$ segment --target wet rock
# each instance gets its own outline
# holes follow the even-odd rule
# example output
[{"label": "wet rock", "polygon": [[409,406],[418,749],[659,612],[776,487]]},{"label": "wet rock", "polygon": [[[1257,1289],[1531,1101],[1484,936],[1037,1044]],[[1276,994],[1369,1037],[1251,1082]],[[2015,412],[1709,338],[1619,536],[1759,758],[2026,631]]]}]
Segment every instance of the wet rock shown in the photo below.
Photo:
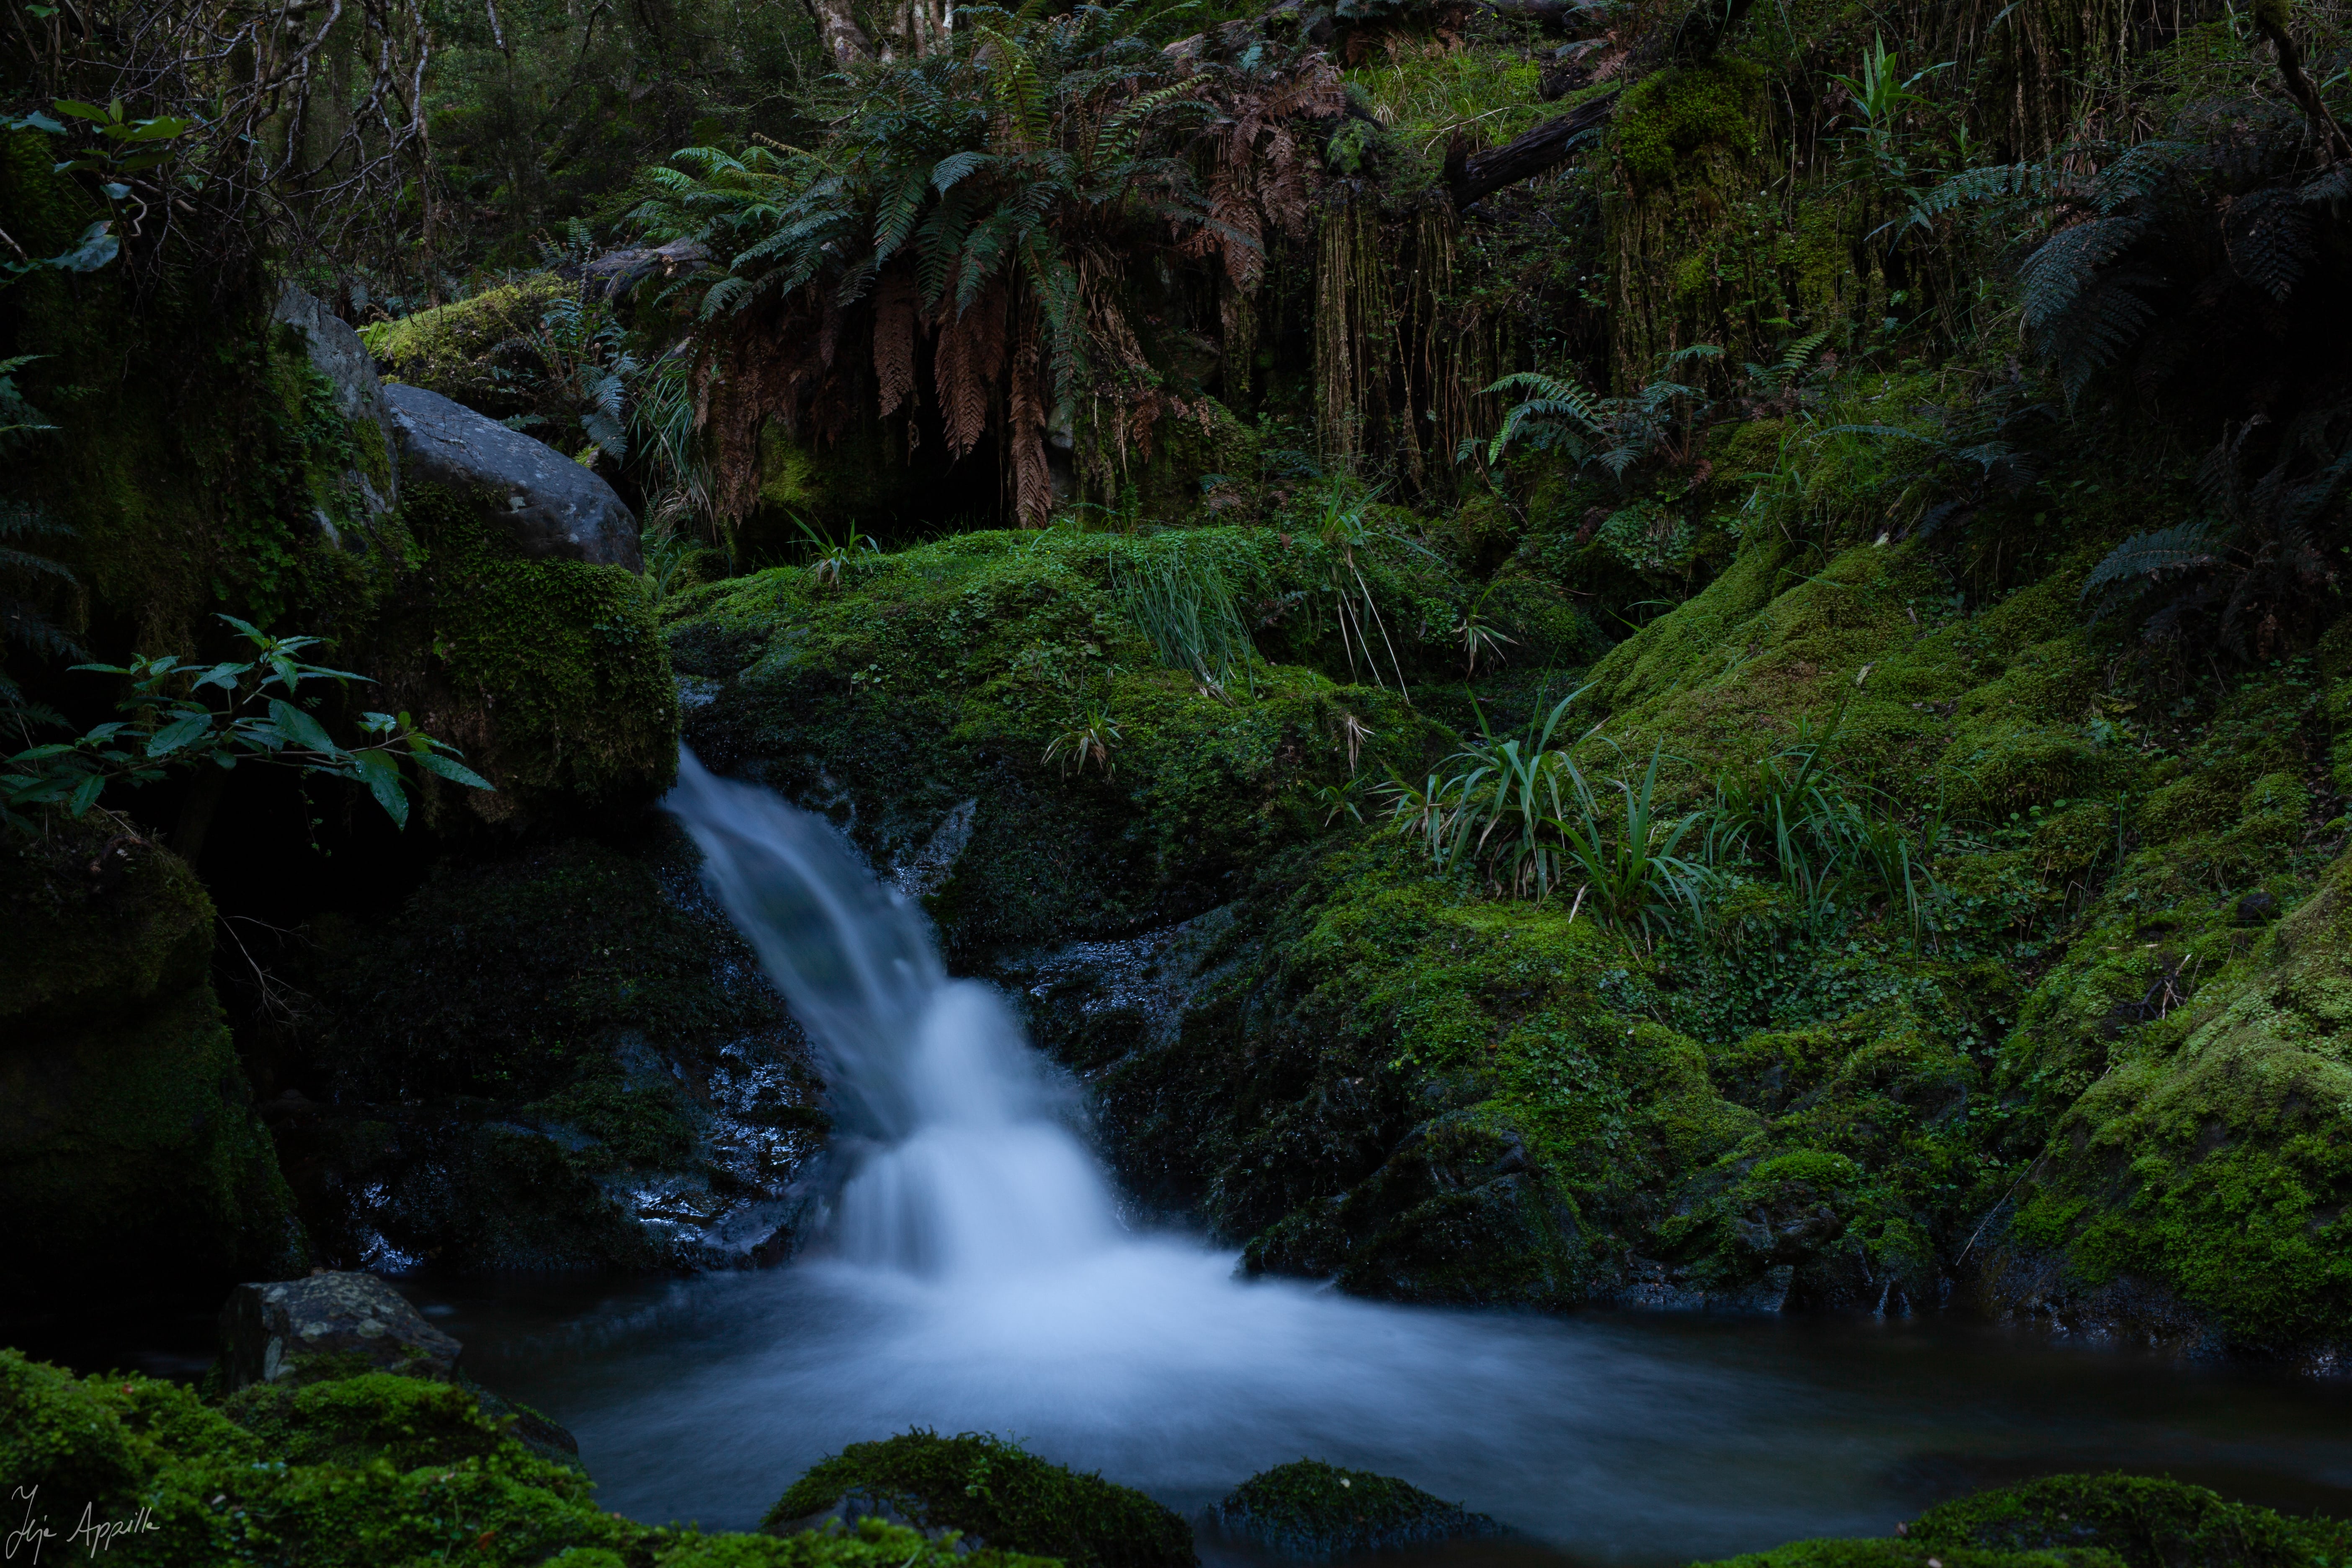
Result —
[{"label": "wet rock", "polygon": [[663,830],[631,848],[573,842],[483,867],[449,868],[379,924],[332,929],[310,984],[334,1092],[320,1100],[274,1100],[265,1109],[321,1260],[396,1273],[427,1263],[446,1272],[548,1269],[672,1270],[752,1267],[790,1253],[806,1200],[799,1184],[827,1128],[805,1042],[751,952],[708,899],[689,845]]},{"label": "wet rock", "polygon": [[226,1393],[258,1384],[298,1384],[369,1372],[389,1372],[442,1381],[452,1378],[461,1349],[459,1342],[434,1328],[392,1288],[370,1273],[320,1272],[300,1279],[241,1284],[232,1291],[220,1317],[221,1367]]},{"label": "wet rock", "polygon": [[606,481],[550,447],[433,391],[396,384],[384,388],[405,483],[433,483],[456,493],[527,558],[569,560],[642,571],[636,520]]},{"label": "wet rock", "polygon": [[1286,1557],[1326,1561],[1356,1552],[1444,1540],[1497,1536],[1507,1532],[1496,1521],[1390,1477],[1303,1459],[1252,1476],[1219,1504],[1214,1516],[1222,1528]]},{"label": "wet rock", "polygon": [[2240,898],[2235,907],[2235,916],[2239,924],[2248,926],[2264,924],[2276,917],[2279,911],[2278,900],[2268,891],[2258,889]]}]

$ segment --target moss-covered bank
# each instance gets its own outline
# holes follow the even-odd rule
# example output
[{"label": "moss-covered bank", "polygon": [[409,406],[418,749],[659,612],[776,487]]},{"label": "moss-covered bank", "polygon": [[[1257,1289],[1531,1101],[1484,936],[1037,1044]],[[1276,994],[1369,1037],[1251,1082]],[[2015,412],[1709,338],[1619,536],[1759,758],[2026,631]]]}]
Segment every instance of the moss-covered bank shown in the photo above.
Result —
[{"label": "moss-covered bank", "polygon": [[457,1559],[497,1568],[1025,1568],[1038,1561],[999,1550],[962,1552],[952,1536],[932,1538],[877,1520],[850,1531],[776,1539],[647,1527],[598,1509],[583,1471],[534,1455],[514,1436],[512,1417],[494,1417],[465,1389],[380,1373],[317,1384],[291,1394],[260,1388],[210,1406],[187,1389],[131,1373],[82,1378],[0,1350],[0,1467],[31,1501],[31,1521],[52,1536],[27,1538],[53,1552],[67,1544],[131,1564],[251,1563],[285,1568],[412,1568]]}]

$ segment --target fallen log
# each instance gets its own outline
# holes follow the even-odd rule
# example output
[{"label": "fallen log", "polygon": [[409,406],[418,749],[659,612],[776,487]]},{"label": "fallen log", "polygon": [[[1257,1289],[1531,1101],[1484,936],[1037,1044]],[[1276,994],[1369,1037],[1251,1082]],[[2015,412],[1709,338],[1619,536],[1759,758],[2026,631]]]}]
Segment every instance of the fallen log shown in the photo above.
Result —
[{"label": "fallen log", "polygon": [[1496,189],[1526,180],[1565,161],[1579,140],[1605,122],[1612,112],[1618,89],[1607,94],[1585,102],[1568,114],[1550,120],[1501,147],[1472,153],[1459,136],[1449,149],[1444,171],[1444,181],[1457,214]]}]

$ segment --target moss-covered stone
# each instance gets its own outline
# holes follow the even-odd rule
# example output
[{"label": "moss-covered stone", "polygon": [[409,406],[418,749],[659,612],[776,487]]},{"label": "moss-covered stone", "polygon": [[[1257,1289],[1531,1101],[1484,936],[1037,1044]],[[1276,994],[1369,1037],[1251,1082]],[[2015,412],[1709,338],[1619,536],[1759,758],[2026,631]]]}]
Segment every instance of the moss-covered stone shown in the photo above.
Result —
[{"label": "moss-covered stone", "polygon": [[[1384,653],[1385,689],[1360,665],[1351,679],[1333,611],[1311,596],[1328,594],[1328,557],[1262,530],[1220,529],[1173,532],[1138,542],[1074,532],[968,534],[851,565],[839,589],[799,568],[780,568],[687,595],[667,616],[673,660],[691,679],[688,740],[713,767],[751,776],[835,816],[880,863],[911,867],[964,801],[976,802],[968,838],[923,888],[954,958],[1084,932],[1118,932],[1195,913],[1234,896],[1252,865],[1278,847],[1314,836],[1338,806],[1317,793],[1373,773],[1386,757],[1414,767],[1445,739],[1399,700]],[[1145,574],[1215,571],[1234,598],[1271,610],[1265,651],[1226,669],[1220,686],[1165,661],[1125,605]],[[1444,586],[1405,550],[1364,554],[1412,673],[1414,647],[1402,627],[1438,620]],[[1117,727],[1107,764],[1073,765],[1068,740],[1097,712]]]},{"label": "moss-covered stone", "polygon": [[580,286],[551,273],[536,273],[486,289],[463,300],[363,327],[360,335],[387,374],[402,382],[426,388],[498,418],[532,408],[537,357],[530,346],[540,334],[541,320],[560,300],[577,298]]},{"label": "moss-covered stone", "polygon": [[1360,1551],[1425,1542],[1502,1533],[1494,1521],[1392,1478],[1303,1458],[1252,1476],[1220,1503],[1215,1513],[1221,1525],[1286,1557],[1324,1560]]},{"label": "moss-covered stone", "polygon": [[16,930],[0,1007],[0,1205],[5,1205],[16,1260],[0,1303],[9,1312],[74,1311],[105,1290],[127,1288],[208,1295],[239,1274],[299,1268],[303,1239],[209,981],[213,907],[183,861],[137,836],[60,822],[48,837],[0,843],[0,906]]},{"label": "moss-covered stone", "polygon": [[425,557],[369,637],[368,667],[381,685],[371,700],[408,709],[420,727],[464,750],[468,763],[497,785],[491,793],[436,784],[428,815],[457,805],[488,823],[514,826],[618,815],[651,801],[675,776],[678,709],[668,661],[654,624],[652,601],[636,576],[619,567],[526,558],[488,527],[462,500],[422,483],[404,491],[403,511]]},{"label": "moss-covered stone", "polygon": [[928,1531],[951,1530],[994,1549],[1055,1557],[1072,1568],[1194,1568],[1192,1530],[1180,1516],[1139,1492],[1042,1460],[1010,1442],[974,1433],[948,1437],[919,1429],[881,1442],[856,1444],[810,1468],[771,1509],[766,1522],[772,1530],[821,1513],[848,1498],[866,1507],[883,1507]]},{"label": "moss-covered stone", "polygon": [[[2166,1308],[2179,1302],[2235,1340],[2290,1353],[2352,1342],[2352,1241],[2344,1215],[2352,1194],[2352,1072],[2340,1044],[2352,1006],[2347,910],[2352,908],[2352,859],[2340,860],[2316,892],[2238,957],[2247,935],[2221,923],[2206,949],[2223,967],[2199,985],[2183,952],[2146,965],[2154,977],[2138,997],[2124,992],[2134,1037],[2107,1047],[2099,1073],[2064,1114],[2020,1203],[2002,1292],[2017,1307],[2062,1316],[2100,1315],[2099,1302],[2160,1338],[2203,1337]],[[2134,1303],[2135,1288],[2155,1288],[2158,1301]]]},{"label": "moss-covered stone", "polygon": [[2322,1517],[2305,1519],[2280,1515],[2268,1509],[2229,1501],[2207,1489],[2162,1479],[2112,1474],[2057,1476],[1947,1503],[1922,1515],[1910,1528],[1909,1541],[1927,1548],[2009,1552],[2105,1552],[2131,1568],[2294,1568],[2338,1559],[2352,1549],[2352,1526]]}]

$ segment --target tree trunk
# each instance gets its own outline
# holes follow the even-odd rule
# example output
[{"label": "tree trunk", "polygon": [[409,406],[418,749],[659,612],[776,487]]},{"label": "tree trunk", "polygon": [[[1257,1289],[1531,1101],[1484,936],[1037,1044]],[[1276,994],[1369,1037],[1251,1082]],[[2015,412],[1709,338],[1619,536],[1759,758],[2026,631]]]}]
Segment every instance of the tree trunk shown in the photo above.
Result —
[{"label": "tree trunk", "polygon": [[849,0],[806,0],[813,16],[816,21],[823,46],[838,68],[875,58],[873,41],[856,21]]}]

